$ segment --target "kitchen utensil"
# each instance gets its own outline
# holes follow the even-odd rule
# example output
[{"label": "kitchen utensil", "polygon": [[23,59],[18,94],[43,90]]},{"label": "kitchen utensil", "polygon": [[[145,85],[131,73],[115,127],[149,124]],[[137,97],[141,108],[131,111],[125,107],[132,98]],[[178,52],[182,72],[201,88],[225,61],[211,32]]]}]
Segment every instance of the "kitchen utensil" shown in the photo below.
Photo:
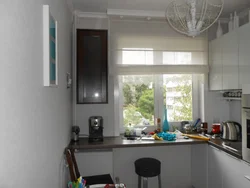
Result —
[{"label": "kitchen utensil", "polygon": [[162,130],[161,119],[160,118],[156,118],[156,122],[157,130],[158,132],[162,132]]},{"label": "kitchen utensil", "polygon": [[103,118],[100,116],[93,116],[89,118],[89,142],[103,142]]},{"label": "kitchen utensil", "polygon": [[213,124],[212,127],[212,133],[215,134],[220,134],[220,126],[222,125],[218,124]]},{"label": "kitchen utensil", "polygon": [[208,126],[207,122],[202,122],[201,125],[201,130],[203,135],[207,134],[207,130]]},{"label": "kitchen utensil", "polygon": [[199,123],[201,120],[202,119],[198,118],[195,123],[194,126],[195,129]]},{"label": "kitchen utensil", "polygon": [[240,134],[241,136],[241,125],[239,123],[231,121],[226,121],[228,122],[223,122],[223,133],[222,138],[228,140],[232,141],[236,141],[239,140]]},{"label": "kitchen utensil", "polygon": [[142,129],[138,128],[135,128],[135,135],[139,137],[140,137],[142,133]]},{"label": "kitchen utensil", "polygon": [[181,135],[186,136],[190,138],[198,139],[208,141],[211,139],[206,137],[194,135],[188,134],[183,134]]},{"label": "kitchen utensil", "polygon": [[192,131],[192,126],[190,124],[186,124],[183,129],[184,129],[185,133],[191,133]]},{"label": "kitchen utensil", "polygon": [[79,126],[72,126],[71,133],[71,140],[75,142],[79,141],[79,136],[80,130]]},{"label": "kitchen utensil", "polygon": [[189,124],[189,121],[182,121],[181,124],[181,131],[185,132],[185,129],[184,128],[186,124]]},{"label": "kitchen utensil", "polygon": [[140,137],[141,136],[143,131],[147,129],[147,127],[143,127],[145,128],[134,128],[135,136]]}]

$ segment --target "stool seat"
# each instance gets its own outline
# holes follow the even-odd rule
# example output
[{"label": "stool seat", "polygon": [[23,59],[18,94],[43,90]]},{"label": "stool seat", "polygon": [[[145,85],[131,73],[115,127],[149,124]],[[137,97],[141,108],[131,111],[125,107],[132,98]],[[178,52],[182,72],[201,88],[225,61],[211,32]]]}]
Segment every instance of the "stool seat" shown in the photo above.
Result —
[{"label": "stool seat", "polygon": [[159,160],[152,158],[141,158],[137,160],[136,160],[134,164],[135,164],[135,171],[138,176],[138,188],[141,188],[141,182],[143,177],[143,188],[148,188],[148,178],[149,178],[153,177],[158,176],[158,187],[161,188],[161,175],[160,177],[161,169],[161,163]]},{"label": "stool seat", "polygon": [[161,162],[159,160],[152,158],[141,158],[135,161],[135,171],[138,176],[150,178],[148,177],[154,177],[160,175],[161,171]]}]

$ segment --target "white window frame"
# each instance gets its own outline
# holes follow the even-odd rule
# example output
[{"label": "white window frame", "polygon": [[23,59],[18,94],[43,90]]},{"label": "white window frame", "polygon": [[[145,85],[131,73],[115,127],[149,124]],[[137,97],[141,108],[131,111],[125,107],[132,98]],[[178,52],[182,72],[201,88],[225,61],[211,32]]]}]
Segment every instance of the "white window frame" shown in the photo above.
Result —
[{"label": "white window frame", "polygon": [[[155,118],[158,117],[162,117],[164,112],[163,111],[164,98],[163,95],[163,75],[155,75],[154,78],[154,105],[155,108],[154,113]],[[192,117],[193,121],[200,117],[199,106],[199,101],[200,96],[199,91],[199,84],[198,75],[192,75]],[[119,107],[120,133],[124,133],[126,126],[124,126],[123,115],[123,106],[124,102],[123,91],[123,85],[121,77],[119,79],[119,91],[120,95],[119,100]],[[134,127],[147,127],[148,130],[152,131],[156,129],[156,125],[144,126],[146,125],[138,125]],[[172,125],[178,127],[180,126],[180,122],[169,122],[171,126]]]}]

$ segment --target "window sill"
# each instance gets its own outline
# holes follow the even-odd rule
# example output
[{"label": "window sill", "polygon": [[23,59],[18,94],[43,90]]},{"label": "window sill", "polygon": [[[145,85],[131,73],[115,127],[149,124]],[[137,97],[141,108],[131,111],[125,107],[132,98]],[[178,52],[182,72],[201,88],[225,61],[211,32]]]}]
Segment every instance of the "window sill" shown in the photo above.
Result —
[{"label": "window sill", "polygon": [[[157,126],[153,125],[148,126],[138,125],[133,127],[134,128],[142,128],[146,127],[148,128],[144,131],[147,132],[151,132],[156,130]],[[173,126],[174,126],[178,129],[180,130],[181,128],[181,122],[169,122],[170,126],[170,131],[173,131]],[[120,134],[124,134],[125,131],[128,126],[121,126],[120,129]],[[192,122],[191,120],[190,122]]]}]

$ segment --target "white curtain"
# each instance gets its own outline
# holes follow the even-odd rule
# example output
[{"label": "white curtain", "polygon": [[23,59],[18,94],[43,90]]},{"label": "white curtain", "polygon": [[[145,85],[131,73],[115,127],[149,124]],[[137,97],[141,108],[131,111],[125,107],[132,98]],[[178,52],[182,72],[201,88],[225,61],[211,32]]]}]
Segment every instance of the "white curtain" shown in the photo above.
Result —
[{"label": "white curtain", "polygon": [[110,50],[111,68],[110,73],[116,75],[137,75],[160,74],[181,74],[179,73],[187,74],[208,73],[208,63],[207,59],[208,43],[206,35],[195,38],[190,38],[175,32],[168,24],[163,22],[139,21],[110,20],[110,44]]}]

